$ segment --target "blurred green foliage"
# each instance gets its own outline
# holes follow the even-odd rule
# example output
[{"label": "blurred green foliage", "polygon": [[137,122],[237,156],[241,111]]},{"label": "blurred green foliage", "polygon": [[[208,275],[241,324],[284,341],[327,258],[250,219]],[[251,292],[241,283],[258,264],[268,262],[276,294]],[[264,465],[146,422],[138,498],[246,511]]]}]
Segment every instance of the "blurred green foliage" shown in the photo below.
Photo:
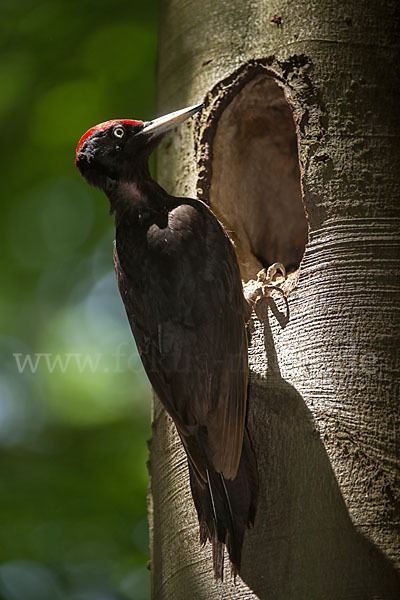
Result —
[{"label": "blurred green foliage", "polygon": [[81,180],[73,161],[78,138],[92,125],[114,117],[151,119],[154,115],[157,1],[89,0],[2,0],[0,7],[0,55],[1,189],[0,403],[0,597],[5,600],[80,600],[143,599],[149,597],[147,522],[146,518],[147,440],[150,436],[150,388],[142,369],[117,290],[112,263],[113,223],[106,198]]}]

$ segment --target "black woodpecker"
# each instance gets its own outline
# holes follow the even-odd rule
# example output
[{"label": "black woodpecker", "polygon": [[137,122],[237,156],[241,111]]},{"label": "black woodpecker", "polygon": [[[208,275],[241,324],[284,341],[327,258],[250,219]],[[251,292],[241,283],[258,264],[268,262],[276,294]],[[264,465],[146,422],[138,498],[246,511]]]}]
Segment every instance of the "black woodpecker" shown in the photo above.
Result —
[{"label": "black woodpecker", "polygon": [[76,153],[76,165],[87,182],[103,190],[110,202],[116,228],[114,262],[119,289],[143,365],[155,392],[174,422],[187,455],[193,499],[199,518],[201,543],[211,540],[215,578],[223,579],[224,546],[226,546],[234,573],[240,570],[242,544],[246,528],[254,523],[258,488],[257,467],[246,426],[248,367],[246,324],[250,309],[244,296],[238,264],[232,243],[219,222],[206,204],[198,200],[171,196],[151,178],[147,160],[166,132],[201,110],[201,104],[146,122],[125,119],[107,121],[88,130],[79,141]]}]

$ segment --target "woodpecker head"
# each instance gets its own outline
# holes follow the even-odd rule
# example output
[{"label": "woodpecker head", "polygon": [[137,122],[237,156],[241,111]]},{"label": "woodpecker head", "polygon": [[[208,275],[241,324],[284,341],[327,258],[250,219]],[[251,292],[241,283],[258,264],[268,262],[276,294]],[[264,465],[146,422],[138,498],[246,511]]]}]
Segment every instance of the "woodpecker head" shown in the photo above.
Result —
[{"label": "woodpecker head", "polygon": [[134,181],[137,176],[147,164],[148,157],[158,144],[165,133],[196,113],[203,106],[199,104],[194,106],[177,111],[148,122],[125,119],[108,121],[97,125],[88,130],[81,138],[77,146],[75,162],[83,177],[91,184],[104,189],[112,182],[125,181]]}]

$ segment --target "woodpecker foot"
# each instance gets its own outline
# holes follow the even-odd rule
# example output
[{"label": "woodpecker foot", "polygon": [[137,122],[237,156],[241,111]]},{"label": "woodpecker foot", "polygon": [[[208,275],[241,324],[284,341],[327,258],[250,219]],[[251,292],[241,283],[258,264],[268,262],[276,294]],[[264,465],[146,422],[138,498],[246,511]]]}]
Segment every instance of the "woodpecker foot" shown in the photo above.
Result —
[{"label": "woodpecker foot", "polygon": [[286,281],[286,270],[283,264],[276,262],[271,265],[267,270],[263,269],[257,274],[257,281],[271,287],[278,289],[282,292],[281,288],[273,285],[272,283],[274,279],[279,272],[281,273],[281,278]]},{"label": "woodpecker foot", "polygon": [[[289,320],[289,307],[288,300],[283,289],[275,284],[283,283],[286,279],[286,270],[283,264],[279,263],[273,263],[267,270],[265,269],[261,270],[257,275],[257,283],[259,284],[256,289],[251,292],[249,296],[247,296],[247,300],[255,310],[257,315],[261,312],[259,309],[265,299],[272,299],[272,292],[275,291],[279,292],[282,296],[285,302],[286,308],[286,315],[284,316],[280,313],[274,303],[275,311],[270,301],[269,304],[274,314],[283,328]],[[279,313],[282,318],[277,318]]]}]

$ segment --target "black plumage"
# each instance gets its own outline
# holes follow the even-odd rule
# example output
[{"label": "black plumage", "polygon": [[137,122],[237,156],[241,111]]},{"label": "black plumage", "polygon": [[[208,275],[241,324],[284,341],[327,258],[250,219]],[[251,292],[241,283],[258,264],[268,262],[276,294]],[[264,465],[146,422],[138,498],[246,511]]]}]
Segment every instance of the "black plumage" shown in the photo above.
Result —
[{"label": "black plumage", "polygon": [[211,211],[202,201],[172,197],[151,178],[148,168],[148,157],[166,131],[196,112],[200,105],[145,123],[129,120],[110,121],[92,128],[79,141],[76,157],[77,166],[88,182],[103,189],[110,201],[116,224],[114,260],[119,289],[144,367],[155,392],[174,421],[188,457],[191,488],[200,523],[200,539],[203,544],[208,538],[213,544],[215,577],[223,578],[223,548],[225,544],[235,572],[239,569],[244,531],[254,520],[257,495],[257,469],[246,427],[247,389],[248,367],[246,325],[248,306],[244,297],[237,260],[231,241]]}]

